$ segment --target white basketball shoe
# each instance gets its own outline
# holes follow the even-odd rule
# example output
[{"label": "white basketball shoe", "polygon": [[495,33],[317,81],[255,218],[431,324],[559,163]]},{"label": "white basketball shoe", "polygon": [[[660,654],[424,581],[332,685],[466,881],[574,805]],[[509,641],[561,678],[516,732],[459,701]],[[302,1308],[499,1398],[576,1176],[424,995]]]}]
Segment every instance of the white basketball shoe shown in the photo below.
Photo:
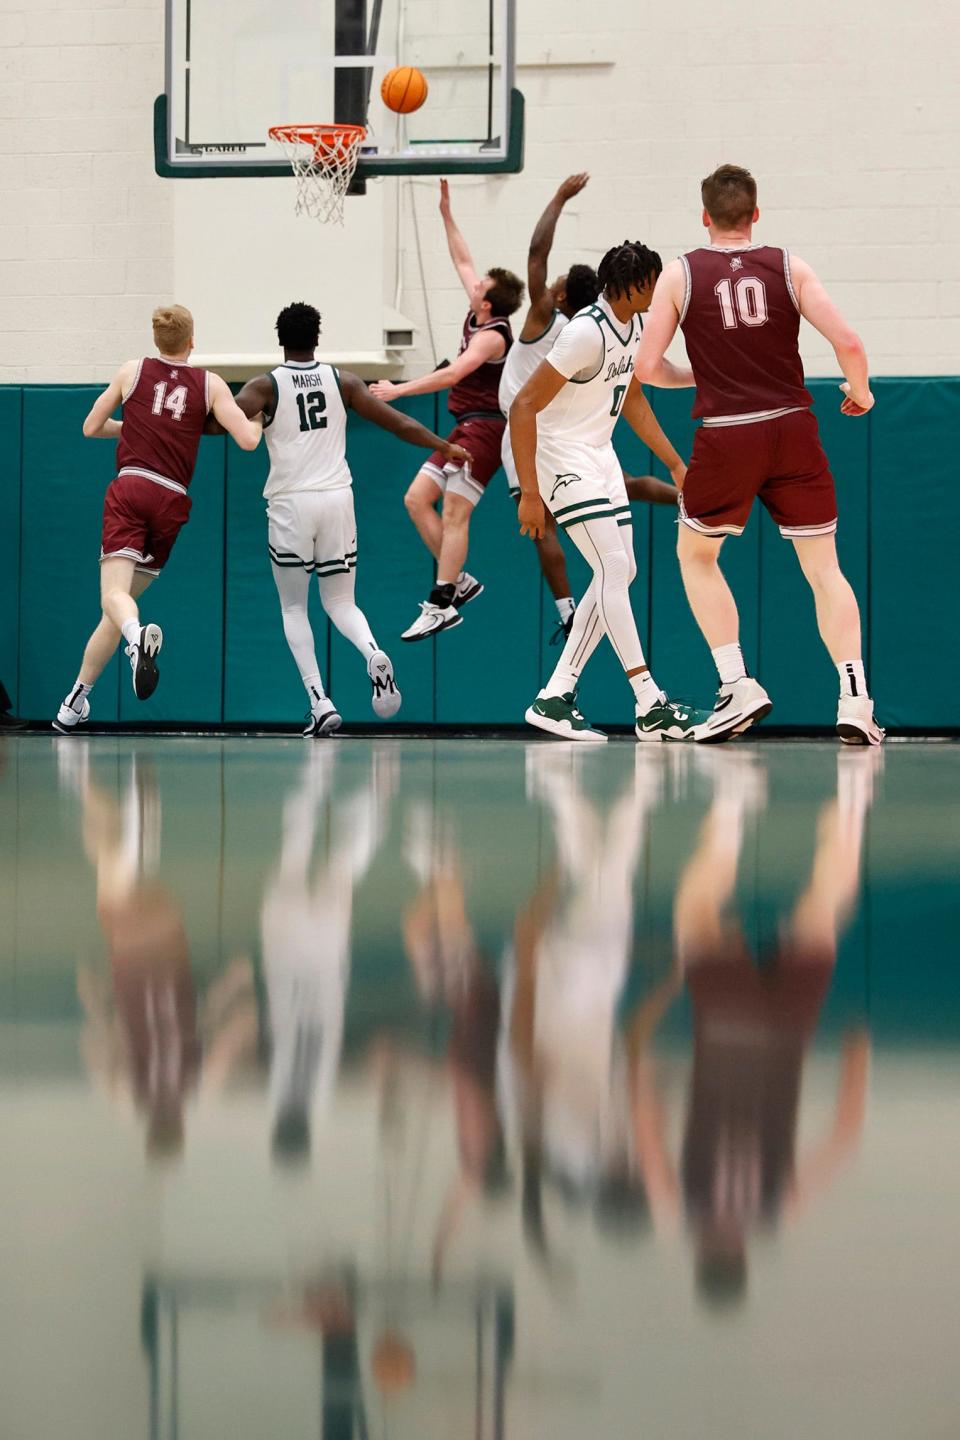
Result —
[{"label": "white basketball shoe", "polygon": [[393,665],[385,651],[377,650],[370,657],[367,668],[372,687],[371,703],[375,714],[380,718],[387,719],[395,715],[401,706],[402,696],[396,684]]},{"label": "white basketball shoe", "polygon": [[836,730],[842,742],[849,745],[880,745],[885,737],[885,730],[877,724],[874,715],[874,703],[870,697],[852,696],[841,696],[839,700]]}]

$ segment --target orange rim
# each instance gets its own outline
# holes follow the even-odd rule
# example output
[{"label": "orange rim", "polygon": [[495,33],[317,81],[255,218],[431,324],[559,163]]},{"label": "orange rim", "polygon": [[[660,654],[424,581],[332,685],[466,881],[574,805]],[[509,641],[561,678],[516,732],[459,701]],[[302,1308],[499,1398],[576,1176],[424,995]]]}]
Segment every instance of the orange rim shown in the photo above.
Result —
[{"label": "orange rim", "polygon": [[343,155],[364,138],[366,131],[364,125],[341,123],[320,125],[307,125],[285,124],[271,127],[268,132],[270,138],[281,143],[297,143],[312,146],[315,155],[330,152]]}]

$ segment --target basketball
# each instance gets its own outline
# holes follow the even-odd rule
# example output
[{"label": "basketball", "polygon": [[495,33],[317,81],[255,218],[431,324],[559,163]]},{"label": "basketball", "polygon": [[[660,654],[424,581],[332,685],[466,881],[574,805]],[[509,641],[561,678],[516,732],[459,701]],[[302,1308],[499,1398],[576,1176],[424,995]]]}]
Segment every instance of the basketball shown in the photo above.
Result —
[{"label": "basketball", "polygon": [[378,1389],[382,1395],[396,1394],[409,1388],[415,1380],[416,1366],[413,1349],[405,1337],[395,1330],[384,1331],[375,1343],[371,1358],[371,1370]]},{"label": "basketball", "polygon": [[381,96],[386,107],[395,113],[406,114],[416,111],[423,105],[428,93],[428,85],[426,79],[420,70],[408,65],[391,69],[385,76],[381,85]]}]

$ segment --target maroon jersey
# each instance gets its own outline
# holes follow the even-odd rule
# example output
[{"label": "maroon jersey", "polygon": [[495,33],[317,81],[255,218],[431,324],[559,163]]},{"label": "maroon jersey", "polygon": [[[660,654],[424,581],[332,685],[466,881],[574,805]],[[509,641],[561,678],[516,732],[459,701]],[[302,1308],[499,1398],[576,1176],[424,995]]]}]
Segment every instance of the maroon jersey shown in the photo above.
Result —
[{"label": "maroon jersey", "polygon": [[117,451],[118,474],[132,474],[169,482],[187,489],[192,478],[200,439],[209,409],[207,372],[182,363],[174,363],[156,358],[145,358],[140,362],[133,385],[123,402],[123,423]]},{"label": "maroon jersey", "polygon": [[813,404],[805,383],[798,345],[800,313],[791,279],[788,251],[768,246],[748,245],[737,248],[703,246],[681,257],[685,275],[685,292],[680,322],[698,390],[692,416],[708,420],[769,419]]},{"label": "maroon jersey", "polygon": [[484,363],[450,389],[448,408],[453,415],[460,419],[472,415],[503,419],[499,404],[499,388],[503,364],[513,342],[512,330],[507,317],[496,317],[483,324],[478,324],[470,311],[464,323],[458,353],[462,354],[474,336],[482,332],[500,333],[506,344],[501,359]]}]

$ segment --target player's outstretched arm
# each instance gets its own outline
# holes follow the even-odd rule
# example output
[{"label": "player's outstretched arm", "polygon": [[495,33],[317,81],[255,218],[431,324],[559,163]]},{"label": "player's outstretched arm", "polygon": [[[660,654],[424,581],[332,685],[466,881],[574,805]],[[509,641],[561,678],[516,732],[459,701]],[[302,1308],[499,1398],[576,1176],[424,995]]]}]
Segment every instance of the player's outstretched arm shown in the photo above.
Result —
[{"label": "player's outstretched arm", "polygon": [[123,402],[137,369],[137,361],[128,361],[120,368],[107,387],[97,399],[83,423],[83,434],[87,438],[117,439],[121,433],[122,423],[112,419],[113,411]]},{"label": "player's outstretched arm", "polygon": [[678,367],[664,357],[678,327],[684,297],[684,273],[680,261],[674,261],[666,266],[657,282],[650,310],[644,320],[642,337],[635,362],[635,377],[641,382],[653,384],[661,388],[682,388],[694,385],[693,371],[688,367]]},{"label": "player's outstretched arm", "polygon": [[482,331],[474,335],[465,349],[453,362],[418,379],[403,382],[377,381],[370,388],[371,393],[380,400],[390,401],[403,397],[437,392],[452,387],[487,361],[498,361],[503,357],[506,346],[503,338],[497,331]]},{"label": "player's outstretched arm", "polygon": [[432,451],[436,450],[444,455],[445,460],[455,463],[472,463],[472,457],[462,447],[451,444],[435,434],[412,417],[393,410],[369,390],[359,377],[349,372],[340,371],[339,375],[343,397],[347,406],[363,417],[406,442]]},{"label": "player's outstretched arm", "polygon": [[846,397],[841,405],[842,413],[852,416],[864,415],[874,405],[874,398],[870,390],[867,357],[860,336],[851,329],[812,268],[798,257],[790,255],[790,272],[801,315],[832,345],[845,380],[840,387]]},{"label": "player's outstretched arm", "polygon": [[635,378],[628,387],[621,413],[640,440],[649,447],[668,469],[674,485],[681,490],[686,471],[685,465],[658,422],[640,384]]},{"label": "player's outstretched arm", "polygon": [[250,451],[256,449],[262,434],[262,420],[248,417],[240,407],[222,377],[209,372],[209,394],[211,402],[211,411],[215,419],[242,449]]},{"label": "player's outstretched arm", "polygon": [[668,505],[676,509],[678,501],[678,483],[669,483],[658,479],[651,475],[643,475],[633,476],[624,474],[624,480],[628,498],[631,503],[646,503],[656,505]]},{"label": "player's outstretched arm", "polygon": [[[270,375],[265,374],[253,378],[245,384],[235,398],[237,405],[250,420],[262,414],[265,419],[271,417],[275,411],[276,395],[273,381]],[[207,435],[225,435],[227,431],[211,410],[207,418],[203,433]]]},{"label": "player's outstretched arm", "polygon": [[472,298],[479,279],[471,253],[461,232],[453,218],[449,193],[449,185],[447,179],[440,179],[440,211],[444,226],[450,255],[468,297]]},{"label": "player's outstretched arm", "polygon": [[584,188],[590,176],[585,172],[568,177],[560,186],[538,221],[531,238],[528,255],[528,290],[530,305],[520,338],[529,339],[542,332],[549,323],[554,310],[553,297],[547,285],[547,268],[555,234],[556,225],[564,205]]},{"label": "player's outstretched arm", "polygon": [[550,362],[549,358],[542,361],[538,368],[518,393],[511,406],[508,421],[511,444],[521,491],[518,512],[521,534],[536,540],[542,537],[546,528],[545,510],[539,491],[536,465],[537,415],[559,394],[567,380]]}]

